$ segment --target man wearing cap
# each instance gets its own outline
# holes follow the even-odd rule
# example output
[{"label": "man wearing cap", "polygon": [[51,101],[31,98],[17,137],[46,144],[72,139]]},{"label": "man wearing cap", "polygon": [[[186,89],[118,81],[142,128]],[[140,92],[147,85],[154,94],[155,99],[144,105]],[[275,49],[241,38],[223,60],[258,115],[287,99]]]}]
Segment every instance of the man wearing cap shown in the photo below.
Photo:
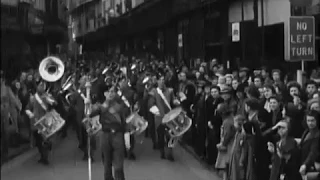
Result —
[{"label": "man wearing cap", "polygon": [[[158,70],[157,79],[159,80],[157,81],[158,87],[152,90],[150,93],[151,96],[148,102],[149,110],[150,112],[154,114],[155,120],[155,125],[157,136],[157,141],[159,150],[160,148],[161,157],[162,159],[166,159],[166,158],[171,161],[174,161],[172,150],[172,147],[168,147],[169,136],[166,131],[167,131],[166,127],[163,123],[162,125],[162,120],[165,114],[166,114],[174,107],[171,105],[176,105],[179,103],[175,101],[173,90],[172,88],[167,88],[165,85],[165,76],[163,71],[162,70]],[[167,149],[167,157],[166,154],[165,149]]]},{"label": "man wearing cap", "polygon": [[231,108],[233,114],[235,114],[237,110],[237,102],[232,98],[232,94],[233,92],[231,87],[226,85],[223,85],[221,88],[220,94],[222,98],[223,99],[225,104],[227,104],[229,108]]},{"label": "man wearing cap", "polygon": [[240,67],[239,73],[240,83],[245,85],[245,87],[249,86],[249,84],[248,79],[249,79],[248,75],[249,69],[246,67],[242,67],[241,69]]}]

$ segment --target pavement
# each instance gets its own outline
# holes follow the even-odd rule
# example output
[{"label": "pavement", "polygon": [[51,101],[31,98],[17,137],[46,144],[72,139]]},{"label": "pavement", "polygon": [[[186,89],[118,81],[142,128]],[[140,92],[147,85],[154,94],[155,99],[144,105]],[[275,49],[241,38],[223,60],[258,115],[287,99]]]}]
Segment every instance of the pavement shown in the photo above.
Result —
[{"label": "pavement", "polygon": [[[151,140],[138,137],[137,143],[135,151],[138,160],[134,161],[126,160],[124,168],[125,172],[126,180],[207,180],[221,180],[216,174],[205,167],[188,152],[178,144],[174,150],[175,162],[160,159],[160,152],[152,149],[152,145]],[[83,155],[77,146],[77,141],[74,134],[71,134],[60,143],[54,147],[51,153],[49,166],[44,166],[37,163],[38,155],[29,158],[19,165],[16,165],[12,168],[1,172],[1,179],[4,180],[81,180],[88,180],[88,162],[81,159]],[[95,154],[95,161],[92,165],[92,180],[103,180],[103,165],[101,161],[101,154],[99,147]]]}]

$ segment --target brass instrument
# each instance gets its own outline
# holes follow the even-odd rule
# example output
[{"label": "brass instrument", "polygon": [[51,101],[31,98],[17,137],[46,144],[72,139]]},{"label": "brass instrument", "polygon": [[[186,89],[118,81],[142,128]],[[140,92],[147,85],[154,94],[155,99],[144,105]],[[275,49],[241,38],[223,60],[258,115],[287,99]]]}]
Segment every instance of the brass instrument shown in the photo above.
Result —
[{"label": "brass instrument", "polygon": [[61,89],[60,93],[69,92],[65,95],[65,99],[69,106],[70,104],[70,98],[72,94],[73,94],[75,90],[73,88],[74,83],[75,85],[73,74],[72,75],[71,74],[63,84],[62,87],[62,91]]},{"label": "brass instrument", "polygon": [[[35,97],[38,102],[46,112],[46,114],[37,121],[34,125],[37,129],[40,134],[46,139],[47,139],[53,135],[63,127],[65,123],[65,120],[61,118],[61,117],[54,109],[49,111],[47,107],[47,104],[44,103],[41,98],[45,99],[47,103],[51,105],[56,102],[53,97],[49,94],[49,90],[41,97],[37,94],[36,93]],[[65,68],[63,63],[59,58],[51,56],[49,56],[41,61],[39,68],[39,73],[42,79],[48,82],[53,82],[57,81],[63,76],[64,70]]]},{"label": "brass instrument", "polygon": [[168,142],[168,147],[174,147],[183,134],[187,132],[190,128],[192,124],[192,121],[186,114],[182,109],[183,108],[179,107],[174,109],[169,112],[163,117],[162,122],[164,124],[169,128],[168,133],[170,137],[170,139]]},{"label": "brass instrument", "polygon": [[39,68],[39,73],[42,78],[43,79],[48,82],[55,82],[59,80],[63,75],[64,73],[65,67],[63,63],[59,58],[53,56],[49,56],[47,57],[41,61]]}]

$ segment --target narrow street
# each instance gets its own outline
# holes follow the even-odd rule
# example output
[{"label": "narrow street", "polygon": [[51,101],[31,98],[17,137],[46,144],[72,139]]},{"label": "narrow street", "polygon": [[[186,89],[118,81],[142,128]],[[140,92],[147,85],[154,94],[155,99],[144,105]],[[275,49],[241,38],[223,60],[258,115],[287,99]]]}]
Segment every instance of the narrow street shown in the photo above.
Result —
[{"label": "narrow street", "polygon": [[[206,180],[217,180],[219,179],[214,173],[207,170],[191,155],[179,146],[175,148],[174,153],[176,161],[174,162],[170,162],[166,160],[161,160],[158,151],[153,151],[150,139],[146,139],[142,142],[138,142],[135,152],[136,152],[137,160],[133,161],[126,160],[125,165],[125,174],[127,180]],[[88,162],[82,160],[82,154],[77,147],[77,143],[75,135],[71,134],[69,136],[53,149],[50,159],[51,163],[49,166],[43,166],[37,163],[38,157],[34,157],[17,168],[0,175],[3,180],[63,180],[88,180]],[[98,150],[95,154],[95,161],[92,165],[92,180],[103,180],[103,166],[101,160],[101,152]]]}]

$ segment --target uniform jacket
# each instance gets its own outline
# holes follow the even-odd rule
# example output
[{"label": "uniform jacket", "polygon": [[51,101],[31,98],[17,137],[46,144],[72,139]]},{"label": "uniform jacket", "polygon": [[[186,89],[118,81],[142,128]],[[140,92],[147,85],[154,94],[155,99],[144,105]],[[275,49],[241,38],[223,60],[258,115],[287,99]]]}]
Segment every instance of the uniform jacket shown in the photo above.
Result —
[{"label": "uniform jacket", "polygon": [[124,107],[124,104],[121,99],[117,96],[113,99],[114,100],[104,102],[103,104],[98,105],[96,109],[95,109],[91,112],[90,117],[94,117],[98,115],[101,116],[99,120],[102,126],[102,131],[107,131],[111,129],[118,131],[125,131],[124,112],[122,111]]},{"label": "uniform jacket", "polygon": [[[36,99],[35,96],[31,96],[30,99],[30,100],[26,108],[26,110],[30,110],[34,115],[34,119],[33,117],[30,122],[31,123],[31,127],[34,131],[35,130],[34,123],[36,123],[39,119],[45,115],[47,111],[44,109],[43,108],[40,104]],[[43,102],[49,111],[50,107],[51,108],[46,100],[43,95],[39,95]]]},{"label": "uniform jacket", "polygon": [[[123,108],[125,112],[124,113],[124,114],[126,117],[130,115],[131,114],[131,110],[136,102],[137,100],[137,95],[134,90],[131,87],[127,86],[123,87],[125,88],[120,89],[122,95],[120,96],[121,100],[123,97],[127,100],[129,104],[128,105],[124,102],[124,99],[123,101],[124,105]],[[129,105],[129,108],[128,106]]]},{"label": "uniform jacket", "polygon": [[[148,109],[149,109],[154,106],[155,106],[159,109],[160,113],[161,118],[162,117],[170,111],[170,108],[166,105],[165,101],[162,98],[157,91],[157,88],[154,88],[154,89],[150,91],[150,95],[151,95],[148,101]],[[171,88],[165,88],[163,92],[163,94],[169,104],[171,104],[170,105],[172,109],[172,106],[174,98],[173,89]]]}]

